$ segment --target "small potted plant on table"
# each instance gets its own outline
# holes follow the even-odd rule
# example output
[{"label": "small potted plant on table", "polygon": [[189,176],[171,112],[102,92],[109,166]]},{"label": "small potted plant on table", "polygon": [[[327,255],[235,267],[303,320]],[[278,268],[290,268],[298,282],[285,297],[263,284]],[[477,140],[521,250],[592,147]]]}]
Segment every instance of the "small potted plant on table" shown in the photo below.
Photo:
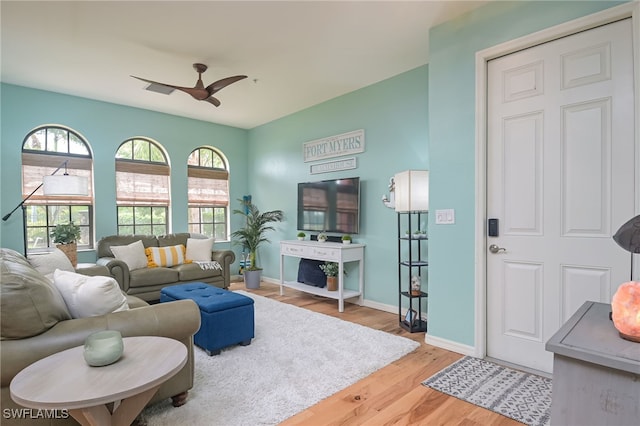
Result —
[{"label": "small potted plant on table", "polygon": [[337,276],[339,272],[339,267],[338,263],[334,262],[326,262],[319,266],[325,274],[327,278],[327,291],[338,291],[338,280]]},{"label": "small potted plant on table", "polygon": [[75,268],[77,265],[77,242],[81,237],[81,232],[80,227],[72,222],[65,224],[59,224],[51,231],[50,236],[58,249],[64,252]]},{"label": "small potted plant on table", "polygon": [[344,234],[341,239],[343,244],[351,244],[352,240],[352,239],[351,235],[347,234]]},{"label": "small potted plant on table", "polygon": [[302,240],[301,241],[305,239],[306,235],[304,232],[298,232],[297,236],[298,240]]}]

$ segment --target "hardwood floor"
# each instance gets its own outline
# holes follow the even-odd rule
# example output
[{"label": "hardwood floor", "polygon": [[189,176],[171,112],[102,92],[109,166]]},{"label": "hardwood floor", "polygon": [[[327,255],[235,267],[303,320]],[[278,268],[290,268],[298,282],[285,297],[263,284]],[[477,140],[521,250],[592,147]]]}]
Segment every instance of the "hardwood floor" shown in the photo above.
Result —
[{"label": "hardwood floor", "polygon": [[242,281],[231,284],[231,290],[243,290],[373,328],[412,339],[420,343],[418,349],[347,388],[329,397],[306,410],[284,421],[281,425],[286,426],[302,425],[306,426],[325,425],[453,425],[469,426],[492,425],[506,426],[521,425],[520,423],[490,411],[446,395],[421,385],[422,381],[463,356],[462,355],[429,345],[424,342],[424,333],[409,333],[397,326],[397,315],[351,304],[345,304],[345,312],[338,313],[337,301],[311,295],[287,288],[284,296],[279,296],[279,286],[263,282],[258,290],[246,290]]}]

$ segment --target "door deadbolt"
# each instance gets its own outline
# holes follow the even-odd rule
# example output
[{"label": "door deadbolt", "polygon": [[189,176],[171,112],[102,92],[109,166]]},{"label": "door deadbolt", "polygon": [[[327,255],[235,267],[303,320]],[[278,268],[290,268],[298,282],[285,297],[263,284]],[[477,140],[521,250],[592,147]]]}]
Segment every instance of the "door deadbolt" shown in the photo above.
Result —
[{"label": "door deadbolt", "polygon": [[489,247],[489,251],[494,254],[496,254],[500,252],[506,252],[506,248],[499,247],[499,246],[495,244],[491,244]]}]

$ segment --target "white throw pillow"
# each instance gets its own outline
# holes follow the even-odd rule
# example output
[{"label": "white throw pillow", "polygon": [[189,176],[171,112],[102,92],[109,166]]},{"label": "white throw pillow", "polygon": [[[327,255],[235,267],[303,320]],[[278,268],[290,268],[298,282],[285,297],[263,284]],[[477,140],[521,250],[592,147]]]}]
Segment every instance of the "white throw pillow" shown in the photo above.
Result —
[{"label": "white throw pillow", "polygon": [[73,318],[82,318],[96,316],[129,309],[126,297],[122,292],[115,279],[104,276],[88,276],[66,271],[56,270],[53,275],[54,279],[54,284],[62,296],[69,311]]},{"label": "white throw pillow", "polygon": [[111,246],[111,250],[117,260],[118,259],[124,261],[128,266],[130,270],[142,269],[147,267],[147,259],[144,246],[141,240],[139,240],[128,245],[120,246]]},{"label": "white throw pillow", "polygon": [[196,261],[211,261],[211,254],[213,246],[214,240],[213,238],[198,239],[196,238],[187,238],[186,257],[187,260]]},{"label": "white throw pillow", "polygon": [[37,271],[46,276],[53,273],[57,269],[65,271],[74,272],[75,270],[70,260],[61,250],[56,248],[51,252],[45,254],[33,255],[28,257],[29,262]]}]

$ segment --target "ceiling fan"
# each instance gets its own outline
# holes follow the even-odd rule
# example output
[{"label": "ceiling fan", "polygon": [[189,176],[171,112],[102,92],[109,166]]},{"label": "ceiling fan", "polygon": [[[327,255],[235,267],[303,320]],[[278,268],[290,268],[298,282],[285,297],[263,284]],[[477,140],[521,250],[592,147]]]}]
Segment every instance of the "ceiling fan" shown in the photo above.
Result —
[{"label": "ceiling fan", "polygon": [[233,76],[221,79],[205,87],[202,81],[201,75],[207,70],[208,66],[200,63],[196,63],[192,66],[198,73],[198,79],[194,87],[184,87],[171,85],[137,77],[132,75],[132,77],[145,82],[161,86],[167,88],[179,90],[190,95],[195,99],[201,101],[206,101],[217,107],[221,104],[219,100],[212,95],[229,85],[243,79],[248,77],[244,75]]}]

